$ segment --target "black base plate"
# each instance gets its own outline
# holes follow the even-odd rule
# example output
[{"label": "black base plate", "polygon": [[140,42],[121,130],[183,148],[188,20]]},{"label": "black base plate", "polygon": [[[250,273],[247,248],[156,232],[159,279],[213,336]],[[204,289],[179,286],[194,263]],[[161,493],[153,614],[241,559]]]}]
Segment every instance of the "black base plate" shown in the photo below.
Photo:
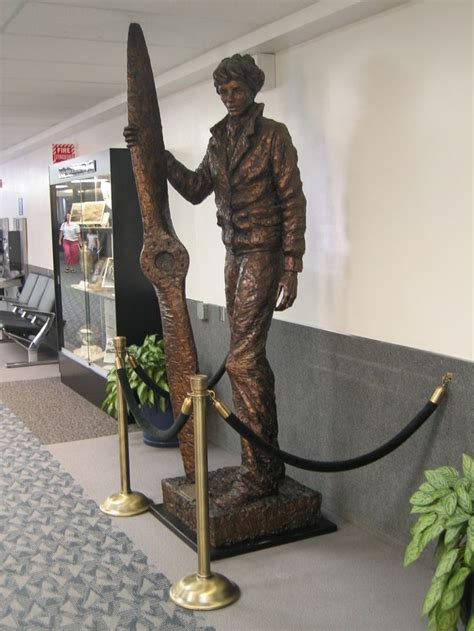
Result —
[{"label": "black base plate", "polygon": [[[332,533],[337,531],[337,525],[327,519],[322,515],[317,525],[277,534],[257,537],[253,539],[244,541],[234,544],[217,548],[210,547],[210,552],[211,561],[222,559],[284,544],[326,534]],[[184,542],[195,551],[197,550],[196,537],[196,533],[173,515],[166,511],[163,504],[155,504],[150,507],[150,512],[160,521],[180,538]]]}]

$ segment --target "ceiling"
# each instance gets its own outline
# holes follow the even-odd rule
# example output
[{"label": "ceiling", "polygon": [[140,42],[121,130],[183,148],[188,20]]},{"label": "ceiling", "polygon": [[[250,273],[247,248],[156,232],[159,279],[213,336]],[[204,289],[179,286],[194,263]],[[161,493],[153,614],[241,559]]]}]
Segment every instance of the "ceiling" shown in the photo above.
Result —
[{"label": "ceiling", "polygon": [[155,74],[159,75],[195,58],[216,47],[243,36],[263,26],[316,3],[311,0],[28,0],[0,0],[0,152],[26,140],[126,90],[126,42],[129,22],[139,22],[143,28]]}]

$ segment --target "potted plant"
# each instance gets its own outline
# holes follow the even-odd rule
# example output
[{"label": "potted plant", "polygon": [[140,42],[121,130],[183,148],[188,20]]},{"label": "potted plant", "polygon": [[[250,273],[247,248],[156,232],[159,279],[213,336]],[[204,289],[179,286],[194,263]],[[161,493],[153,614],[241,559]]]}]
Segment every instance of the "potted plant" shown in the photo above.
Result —
[{"label": "potted plant", "polygon": [[437,539],[436,553],[437,565],[434,575],[423,604],[423,615],[428,616],[429,622],[428,627],[429,631],[457,631],[463,622],[467,631],[474,631],[473,589],[474,553],[474,459],[467,454],[463,454],[462,461],[463,476],[452,466],[442,466],[436,469],[424,471],[426,479],[410,499],[412,506],[411,512],[421,514],[418,520],[411,528],[412,538],[406,549],[404,563],[405,567],[417,560],[429,542]]},{"label": "potted plant", "polygon": [[[159,429],[166,429],[173,424],[173,416],[170,401],[156,395],[154,391],[137,375],[129,361],[127,355],[125,365],[128,380],[131,388],[134,392],[141,407],[142,414],[154,425]],[[163,340],[159,339],[157,334],[146,336],[142,345],[130,345],[127,349],[136,359],[138,363],[152,380],[165,391],[169,391],[166,373],[165,356],[163,345]],[[117,418],[118,411],[117,400],[117,377],[115,367],[108,373],[106,388],[107,395],[101,406],[108,414]],[[146,444],[157,447],[174,447],[178,445],[178,441],[162,442],[144,432],[143,437]]]}]

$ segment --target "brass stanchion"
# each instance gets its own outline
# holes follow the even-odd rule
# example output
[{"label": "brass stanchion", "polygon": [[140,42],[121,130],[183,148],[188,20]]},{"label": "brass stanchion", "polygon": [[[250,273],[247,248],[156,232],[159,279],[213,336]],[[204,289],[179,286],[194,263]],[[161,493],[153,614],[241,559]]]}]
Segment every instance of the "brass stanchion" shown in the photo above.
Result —
[{"label": "brass stanchion", "polygon": [[207,437],[206,421],[207,377],[203,375],[195,375],[191,380],[195,427],[196,499],[196,518],[198,562],[198,571],[181,579],[170,588],[170,598],[177,604],[185,608],[197,610],[209,610],[221,608],[231,604],[239,598],[240,590],[234,583],[222,575],[211,572],[210,563],[208,486]]},{"label": "brass stanchion", "polygon": [[[129,450],[128,437],[128,428],[126,404],[124,394],[119,380],[117,378],[118,420],[118,428],[120,459],[120,466],[121,488],[120,492],[110,495],[100,506],[101,511],[109,515],[122,517],[133,516],[147,511],[151,504],[151,500],[141,493],[131,491],[130,484]],[[124,368],[125,364],[126,342],[126,337],[114,337],[114,344],[116,356],[115,363],[116,369]]]}]

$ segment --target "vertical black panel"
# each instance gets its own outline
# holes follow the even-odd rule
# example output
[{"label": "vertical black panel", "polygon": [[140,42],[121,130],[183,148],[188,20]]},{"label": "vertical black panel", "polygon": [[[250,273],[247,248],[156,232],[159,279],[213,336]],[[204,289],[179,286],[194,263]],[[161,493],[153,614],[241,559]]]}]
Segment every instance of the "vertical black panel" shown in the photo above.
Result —
[{"label": "vertical black panel", "polygon": [[161,322],[157,299],[153,288],[142,272],[139,259],[143,242],[143,231],[138,199],[131,163],[129,149],[111,149],[112,214],[113,220],[114,258],[117,334],[126,336],[129,344],[141,344],[146,334],[161,333]]},{"label": "vertical black panel", "polygon": [[21,236],[19,231],[15,230],[8,232],[8,246],[9,252],[10,270],[15,271],[13,270],[22,271],[21,245]]}]

